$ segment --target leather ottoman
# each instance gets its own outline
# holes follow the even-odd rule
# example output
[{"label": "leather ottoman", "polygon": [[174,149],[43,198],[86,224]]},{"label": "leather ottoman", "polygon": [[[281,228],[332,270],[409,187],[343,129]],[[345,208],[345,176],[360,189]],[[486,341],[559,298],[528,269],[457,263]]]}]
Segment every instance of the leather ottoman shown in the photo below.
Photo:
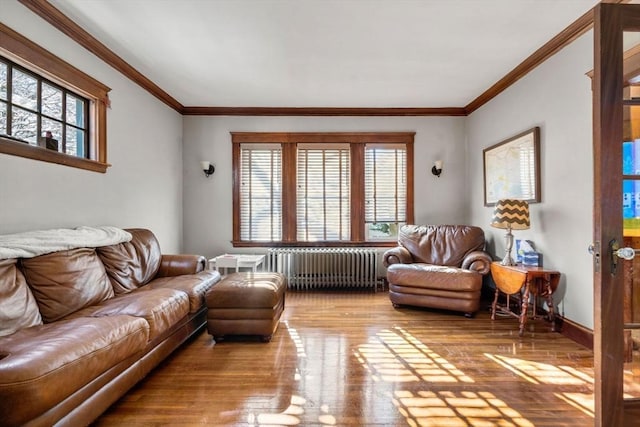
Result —
[{"label": "leather ottoman", "polygon": [[217,341],[228,335],[256,335],[261,336],[264,342],[268,342],[277,329],[281,315],[284,309],[285,301],[286,279],[282,274],[267,272],[237,272],[226,276],[206,293],[207,317],[207,328],[209,333]]}]

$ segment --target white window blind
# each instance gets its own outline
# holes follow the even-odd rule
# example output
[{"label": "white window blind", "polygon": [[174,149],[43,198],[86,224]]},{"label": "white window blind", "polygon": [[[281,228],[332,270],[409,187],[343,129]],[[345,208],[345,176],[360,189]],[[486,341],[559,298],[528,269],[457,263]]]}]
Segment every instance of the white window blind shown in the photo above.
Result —
[{"label": "white window blind", "polygon": [[349,144],[314,145],[298,144],[297,151],[297,240],[302,241],[333,241],[350,240],[350,148]]},{"label": "white window blind", "polygon": [[405,145],[367,144],[365,148],[365,227],[368,239],[391,239],[397,236],[398,226],[406,222],[407,183],[406,177],[407,173],[407,151]]},{"label": "white window blind", "polygon": [[535,168],[533,167],[535,163],[535,150],[533,144],[527,146],[524,144],[518,148],[520,161],[520,183],[522,194],[522,198],[526,200],[530,199],[535,200],[536,189]]},{"label": "white window blind", "polygon": [[241,170],[240,177],[240,232],[242,240],[261,241],[277,241],[282,239],[282,150],[280,144],[242,144],[240,148],[240,166]]}]

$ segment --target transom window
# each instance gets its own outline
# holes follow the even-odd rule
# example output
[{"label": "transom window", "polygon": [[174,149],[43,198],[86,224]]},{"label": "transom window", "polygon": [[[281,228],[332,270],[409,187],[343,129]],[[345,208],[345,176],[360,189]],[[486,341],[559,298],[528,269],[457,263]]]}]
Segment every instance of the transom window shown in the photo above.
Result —
[{"label": "transom window", "polygon": [[327,246],[395,244],[399,226],[413,221],[413,133],[232,133],[234,178],[234,207],[233,242],[235,246],[319,245]]},{"label": "transom window", "polygon": [[89,100],[23,68],[0,56],[0,135],[7,136],[31,145],[79,157],[89,158],[88,140],[88,112]]},{"label": "transom window", "polygon": [[8,27],[0,22],[0,153],[12,155],[104,173],[109,166],[107,162],[106,125],[109,88]]}]

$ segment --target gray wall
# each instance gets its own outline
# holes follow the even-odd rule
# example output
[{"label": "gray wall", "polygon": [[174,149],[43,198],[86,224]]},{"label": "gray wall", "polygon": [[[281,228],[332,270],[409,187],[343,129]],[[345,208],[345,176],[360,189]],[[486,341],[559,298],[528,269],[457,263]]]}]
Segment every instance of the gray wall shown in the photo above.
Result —
[{"label": "gray wall", "polygon": [[147,227],[154,231],[164,252],[176,252],[182,250],[182,117],[58,31],[17,2],[2,0],[0,21],[110,87],[112,108],[108,110],[108,160],[113,166],[104,174],[7,155],[0,155],[0,234],[45,228],[72,227],[83,225],[112,225],[122,227]]},{"label": "gray wall", "polygon": [[[184,120],[184,230],[185,246],[188,250],[209,256],[234,251],[230,242],[232,238],[232,197],[231,132],[319,132],[412,131],[416,132],[414,151],[415,161],[415,219],[417,223],[463,223],[467,222],[465,194],[465,182],[464,117],[431,117],[427,118],[383,117],[338,117],[202,117],[186,116]],[[216,167],[216,173],[207,179],[200,168],[199,160],[210,160]],[[443,172],[439,179],[431,174],[431,168],[435,159],[442,159],[444,163]],[[248,252],[245,248],[234,252]]]},{"label": "gray wall", "polygon": [[[559,269],[564,274],[557,297],[560,314],[587,327],[593,328],[593,303],[591,259],[586,250],[592,235],[592,136],[590,79],[584,74],[592,68],[592,34],[588,33],[547,61],[496,98],[468,117],[362,117],[182,117],[56,30],[15,1],[2,1],[1,21],[112,88],[110,95],[113,107],[108,112],[108,161],[113,164],[106,175],[7,155],[0,155],[0,233],[55,227],[108,224],[123,227],[143,226],[152,229],[158,237],[165,252],[187,251],[209,256],[231,251],[231,131],[415,131],[415,211],[417,223],[470,223],[484,228],[493,253],[500,257],[504,254],[503,231],[488,226],[492,210],[483,206],[482,150],[534,126],[541,127],[542,167],[542,204],[531,204],[532,226],[530,230],[515,232],[517,238],[532,239],[543,254],[545,267]],[[206,179],[198,162],[207,159],[216,165],[216,175]],[[431,175],[430,170],[435,159],[444,159],[444,171],[440,179]]]},{"label": "gray wall", "polygon": [[507,90],[467,118],[468,160],[470,177],[467,195],[471,222],[484,228],[495,254],[501,258],[504,254],[504,231],[488,226],[493,210],[483,205],[483,149],[538,125],[541,130],[541,153],[542,203],[530,205],[531,229],[514,232],[515,238],[531,239],[543,255],[545,267],[559,270],[562,274],[561,286],[555,298],[559,303],[559,311],[568,318],[586,327],[593,328],[593,291],[592,260],[586,249],[592,240],[593,182],[592,132],[592,103],[591,80],[585,74],[593,68],[593,34],[589,32],[548,60]]},{"label": "gray wall", "polygon": [[[541,153],[542,203],[530,205],[532,226],[529,230],[515,232],[517,238],[531,239],[543,255],[544,266],[562,271],[562,279],[555,297],[558,313],[588,328],[593,328],[593,300],[591,258],[587,251],[592,235],[593,172],[592,159],[591,81],[584,73],[592,69],[592,34],[588,33],[555,55],[496,98],[466,118],[438,117],[392,118],[218,117],[184,117],[184,170],[185,248],[209,256],[234,250],[231,245],[231,145],[229,131],[415,131],[416,223],[467,223],[480,226],[486,231],[490,252],[500,259],[504,254],[504,231],[488,226],[493,208],[484,207],[482,150],[535,126],[541,127]],[[199,169],[199,161],[207,159],[216,164],[216,174],[207,180]],[[438,158],[445,160],[444,173],[440,179],[430,174],[432,162]]]}]

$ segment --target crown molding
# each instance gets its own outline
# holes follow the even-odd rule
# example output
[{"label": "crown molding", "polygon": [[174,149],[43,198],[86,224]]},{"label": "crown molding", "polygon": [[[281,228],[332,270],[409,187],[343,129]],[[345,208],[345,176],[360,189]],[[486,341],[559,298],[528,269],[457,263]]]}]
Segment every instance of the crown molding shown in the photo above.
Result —
[{"label": "crown molding", "polygon": [[[594,8],[592,8],[544,45],[536,51],[510,72],[465,107],[467,114],[471,114],[479,108],[494,98],[556,53],[592,28],[594,21]],[[632,0],[602,0],[601,3],[622,4],[630,2]]]},{"label": "crown molding", "polygon": [[435,108],[351,108],[329,107],[324,108],[320,107],[198,107],[188,106],[183,108],[182,113],[184,115],[247,116],[467,116],[466,112],[464,108],[453,107]]},{"label": "crown molding", "polygon": [[[467,116],[497,96],[557,52],[593,27],[593,8],[587,12],[531,55],[515,68],[465,107],[419,108],[376,108],[304,107],[224,107],[184,106],[162,89],[70,19],[46,0],[17,0],[55,27],[166,104],[183,115],[276,116]],[[626,3],[630,0],[603,0],[607,3]]]},{"label": "crown molding", "polygon": [[183,106],[175,99],[102,43],[95,38],[46,0],[17,0],[50,24],[65,34],[73,40],[114,68],[170,107],[181,113]]},{"label": "crown molding", "polygon": [[544,45],[492,86],[465,107],[467,114],[471,114],[479,108],[494,98],[556,53],[593,27],[594,18],[593,9],[592,8]]}]

